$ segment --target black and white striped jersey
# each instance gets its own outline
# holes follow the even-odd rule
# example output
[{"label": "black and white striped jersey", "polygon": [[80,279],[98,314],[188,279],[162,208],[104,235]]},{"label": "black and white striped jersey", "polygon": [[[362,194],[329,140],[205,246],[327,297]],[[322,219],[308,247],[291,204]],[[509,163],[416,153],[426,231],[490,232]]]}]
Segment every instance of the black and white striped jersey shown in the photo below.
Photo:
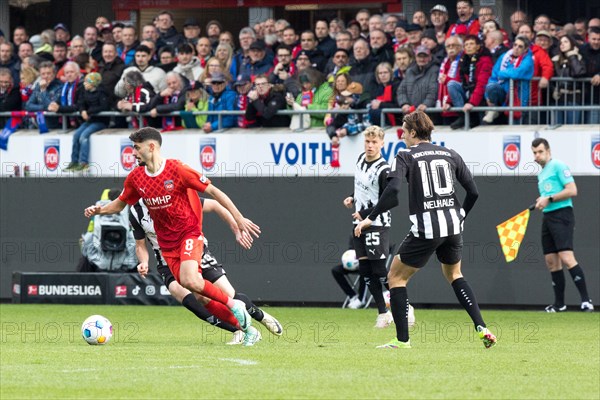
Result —
[{"label": "black and white striped jersey", "polygon": [[[130,208],[129,215],[129,220],[135,240],[140,240],[147,239],[150,243],[154,252],[158,265],[167,265],[162,255],[158,242],[153,222],[143,201],[141,198],[140,201]],[[203,254],[201,267],[205,269],[209,267],[214,267],[219,265],[217,259],[212,255],[208,249],[208,242],[205,236],[203,238]]]},{"label": "black and white striped jersey", "polygon": [[[366,154],[362,153],[359,157],[356,164],[354,182],[354,193],[353,195],[355,210],[360,213],[364,217],[368,216],[371,211],[378,201],[380,196],[385,188],[390,167],[386,160],[382,157],[370,162],[366,162]],[[372,226],[390,227],[391,223],[391,212],[387,211],[382,213],[373,221]],[[354,224],[358,224],[359,220],[354,220]]]},{"label": "black and white striped jersey", "polygon": [[462,233],[465,213],[457,196],[456,189],[457,181],[464,187],[476,187],[471,174],[460,155],[455,151],[426,142],[422,142],[407,149],[401,149],[396,156],[391,167],[390,178],[398,177],[407,179],[409,190],[409,217],[412,223],[411,232],[415,237],[429,239],[451,236]]}]

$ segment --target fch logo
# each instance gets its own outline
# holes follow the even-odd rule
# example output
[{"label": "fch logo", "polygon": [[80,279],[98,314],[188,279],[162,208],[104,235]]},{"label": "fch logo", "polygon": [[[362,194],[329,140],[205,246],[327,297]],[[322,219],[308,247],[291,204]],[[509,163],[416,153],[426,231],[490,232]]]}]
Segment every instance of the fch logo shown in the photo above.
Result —
[{"label": "fch logo", "polygon": [[48,170],[52,171],[56,170],[59,164],[60,158],[60,139],[44,139],[44,161],[45,165]]},{"label": "fch logo", "polygon": [[503,159],[504,163],[507,168],[512,170],[517,168],[519,164],[520,160],[520,141],[521,137],[517,135],[511,135],[509,136],[504,136],[503,141]]},{"label": "fch logo", "polygon": [[596,168],[600,169],[600,135],[595,135],[591,137],[591,157],[592,163]]},{"label": "fch logo", "polygon": [[200,140],[200,162],[204,170],[211,170],[214,168],[216,161],[216,138],[204,138]]},{"label": "fch logo", "polygon": [[120,157],[122,166],[125,170],[129,171],[133,169],[135,165],[136,161],[133,152],[133,147],[129,139],[122,139],[120,145]]}]

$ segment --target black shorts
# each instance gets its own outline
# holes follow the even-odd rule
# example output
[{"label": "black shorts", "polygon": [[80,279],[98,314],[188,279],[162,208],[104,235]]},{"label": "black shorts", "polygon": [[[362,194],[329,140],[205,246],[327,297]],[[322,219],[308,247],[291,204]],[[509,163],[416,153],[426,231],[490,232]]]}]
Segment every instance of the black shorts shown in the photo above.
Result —
[{"label": "black shorts", "polygon": [[[214,283],[221,277],[226,275],[226,272],[220,264],[215,266],[211,266],[202,269],[202,275],[204,279],[210,281],[208,282]],[[166,264],[160,262],[157,266],[158,273],[160,274],[167,289],[169,286],[175,279],[172,273]]]},{"label": "black shorts", "polygon": [[389,228],[385,227],[375,226],[376,227],[371,227],[363,232],[360,237],[353,237],[353,246],[355,250],[357,259],[366,257],[370,260],[386,259],[389,254]]},{"label": "black shorts", "polygon": [[462,260],[463,239],[461,234],[441,238],[429,239],[416,238],[410,232],[403,241],[399,249],[398,253],[402,262],[407,265],[416,268],[422,268],[426,264],[433,253],[435,252],[439,261],[444,264],[455,264]]},{"label": "black shorts", "polygon": [[565,207],[554,211],[544,213],[542,227],[542,246],[544,255],[566,251],[573,250],[573,242],[575,222],[573,207]]}]

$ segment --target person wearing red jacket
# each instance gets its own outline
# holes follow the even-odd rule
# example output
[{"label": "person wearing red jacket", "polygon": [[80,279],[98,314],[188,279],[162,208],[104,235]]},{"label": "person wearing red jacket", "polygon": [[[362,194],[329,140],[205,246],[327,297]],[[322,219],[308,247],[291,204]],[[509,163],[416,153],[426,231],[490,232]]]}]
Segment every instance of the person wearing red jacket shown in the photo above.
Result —
[{"label": "person wearing red jacket", "polygon": [[[530,106],[536,106],[543,105],[546,96],[542,89],[547,89],[549,85],[549,81],[554,75],[554,65],[548,53],[541,47],[533,43],[535,37],[535,33],[529,24],[524,24],[519,27],[518,32],[518,36],[524,36],[531,40],[530,48],[533,54],[534,65],[534,79],[531,84]],[[546,122],[546,115],[538,112],[532,112],[530,113],[524,113],[524,123],[536,124]],[[536,77],[540,77],[539,81],[535,79]]]},{"label": "person wearing red jacket", "polygon": [[456,8],[459,19],[455,23],[451,25],[446,33],[446,38],[451,36],[457,34],[457,26],[464,25],[467,29],[467,35],[477,35],[479,32],[481,27],[477,15],[474,14],[473,2],[470,0],[458,0],[456,4]]},{"label": "person wearing red jacket", "polygon": [[[464,45],[464,52],[460,61],[459,67],[460,81],[448,81],[448,89],[452,104],[456,107],[462,107],[463,111],[469,111],[476,106],[484,105],[484,97],[486,85],[491,75],[493,67],[492,59],[490,54],[486,47],[482,45],[481,41],[477,35],[470,35],[465,38]],[[450,126],[453,130],[462,128],[465,124],[464,114],[461,114],[457,120],[453,122]],[[474,115],[470,120],[470,126],[474,126]]]}]

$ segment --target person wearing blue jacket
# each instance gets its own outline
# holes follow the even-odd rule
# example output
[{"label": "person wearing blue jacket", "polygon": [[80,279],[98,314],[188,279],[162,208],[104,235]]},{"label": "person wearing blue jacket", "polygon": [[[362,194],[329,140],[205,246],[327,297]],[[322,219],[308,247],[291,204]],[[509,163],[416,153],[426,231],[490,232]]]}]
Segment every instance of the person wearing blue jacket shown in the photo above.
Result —
[{"label": "person wearing blue jacket", "polygon": [[[237,95],[234,91],[228,88],[226,80],[222,73],[215,73],[211,78],[211,82],[212,92],[209,98],[209,102],[208,111],[212,111],[235,110],[236,99]],[[203,131],[207,133],[219,130],[218,119],[218,115],[209,115],[206,122],[203,127]],[[225,115],[221,117],[222,119],[221,128],[228,128],[236,126],[237,119],[237,115]]]},{"label": "person wearing blue jacket", "polygon": [[[489,106],[503,106],[509,103],[508,97],[510,85],[510,80],[514,80],[514,99],[513,104],[516,106],[527,106],[529,102],[531,80],[534,72],[534,64],[532,52],[529,48],[530,42],[525,36],[518,36],[515,40],[513,48],[505,53],[495,64],[490,78],[486,87],[485,94],[486,99]],[[483,119],[483,124],[491,124],[499,115],[499,111],[487,111]],[[519,117],[521,113],[515,111],[515,115]]]}]

